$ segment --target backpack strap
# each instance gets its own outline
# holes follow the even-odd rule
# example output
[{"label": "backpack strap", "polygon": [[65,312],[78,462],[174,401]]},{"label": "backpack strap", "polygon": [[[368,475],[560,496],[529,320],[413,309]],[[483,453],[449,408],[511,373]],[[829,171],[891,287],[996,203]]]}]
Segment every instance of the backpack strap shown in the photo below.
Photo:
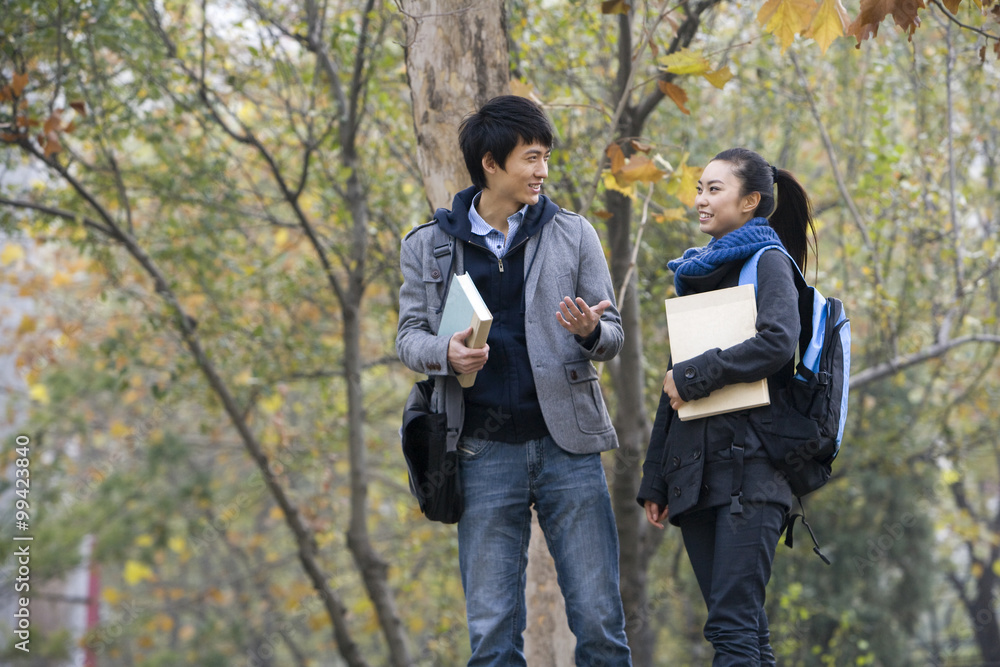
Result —
[{"label": "backpack strap", "polygon": [[793,548],[793,533],[795,521],[800,518],[803,526],[807,529],[814,544],[813,550],[827,565],[831,564],[830,560],[822,553],[815,535],[805,516],[804,507],[802,503],[801,498],[797,496],[800,512],[794,514],[790,513],[786,514],[783,523],[779,532],[779,536],[783,531],[785,534],[785,543],[789,548]]},{"label": "backpack strap", "polygon": [[437,262],[439,270],[444,280],[444,291],[442,295],[441,306],[442,310],[446,301],[451,282],[455,239],[442,230],[439,223],[435,222],[433,225],[433,254]]},{"label": "backpack strap", "polygon": [[738,284],[742,285],[747,284],[752,284],[756,290],[758,284],[757,277],[757,269],[761,256],[767,251],[773,249],[778,250],[791,260],[792,265],[795,270],[795,276],[796,286],[800,289],[808,285],[796,262],[782,245],[769,245],[760,249],[747,259],[741,269]]},{"label": "backpack strap", "polygon": [[749,419],[749,412],[744,411],[740,416],[734,431],[733,442],[731,446],[732,458],[732,473],[731,496],[730,513],[734,515],[743,514],[743,492],[742,488],[743,482],[745,446],[746,432]]}]

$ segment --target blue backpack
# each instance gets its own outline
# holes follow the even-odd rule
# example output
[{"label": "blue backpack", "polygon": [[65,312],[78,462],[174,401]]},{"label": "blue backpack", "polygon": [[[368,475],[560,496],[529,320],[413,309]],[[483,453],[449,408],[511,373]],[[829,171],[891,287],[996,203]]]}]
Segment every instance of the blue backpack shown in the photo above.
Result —
[{"label": "blue backpack", "polygon": [[[832,475],[832,464],[840,451],[848,409],[851,334],[849,320],[839,299],[825,296],[809,285],[793,260],[801,326],[795,374],[787,386],[781,390],[772,406],[772,423],[764,427],[761,439],[773,464],[787,479],[801,506],[801,497],[823,486]],[[782,246],[769,246],[758,251],[744,263],[738,283],[757,285],[757,266],[762,253],[774,248],[791,257]],[[799,517],[817,542],[803,514],[786,516],[786,544],[792,547],[792,531],[795,519]],[[827,563],[817,544],[814,550]]]}]

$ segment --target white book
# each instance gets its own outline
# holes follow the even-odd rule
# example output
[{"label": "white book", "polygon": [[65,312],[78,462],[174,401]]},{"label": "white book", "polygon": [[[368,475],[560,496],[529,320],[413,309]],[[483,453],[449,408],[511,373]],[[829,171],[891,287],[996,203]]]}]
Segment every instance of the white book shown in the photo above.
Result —
[{"label": "white book", "polygon": [[[466,347],[481,349],[486,343],[493,317],[468,273],[454,275],[449,288],[437,335],[449,337],[472,326],[472,332],[465,342]],[[461,387],[470,387],[474,384],[476,372],[457,375]]]},{"label": "white book", "polygon": [[[714,348],[726,349],[743,342],[756,335],[756,303],[754,286],[750,284],[665,300],[665,305],[671,354],[675,371],[683,367],[683,362]],[[768,405],[770,401],[766,378],[755,382],[726,385],[701,399],[688,402],[677,412],[682,421]]]}]

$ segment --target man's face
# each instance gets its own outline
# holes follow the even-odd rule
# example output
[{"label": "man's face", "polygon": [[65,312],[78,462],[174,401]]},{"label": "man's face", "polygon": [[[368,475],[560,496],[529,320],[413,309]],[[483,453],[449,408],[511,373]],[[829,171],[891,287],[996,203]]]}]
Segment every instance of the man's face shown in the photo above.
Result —
[{"label": "man's face", "polygon": [[500,168],[490,154],[483,159],[489,191],[497,200],[508,203],[512,212],[521,208],[526,204],[534,204],[538,202],[543,182],[548,174],[548,162],[551,151],[549,147],[539,143],[525,143],[522,138],[507,158],[504,168]]}]

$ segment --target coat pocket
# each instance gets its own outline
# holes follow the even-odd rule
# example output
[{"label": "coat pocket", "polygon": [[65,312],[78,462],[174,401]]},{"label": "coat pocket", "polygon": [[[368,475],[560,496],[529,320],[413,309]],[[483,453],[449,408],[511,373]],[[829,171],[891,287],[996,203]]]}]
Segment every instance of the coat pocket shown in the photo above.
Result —
[{"label": "coat pocket", "polygon": [[598,381],[596,369],[589,360],[581,360],[565,364],[566,375],[569,385],[578,426],[581,432],[591,434],[603,433],[613,429]]}]

